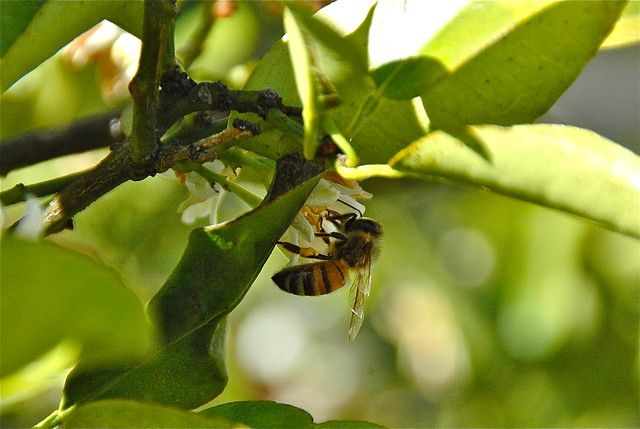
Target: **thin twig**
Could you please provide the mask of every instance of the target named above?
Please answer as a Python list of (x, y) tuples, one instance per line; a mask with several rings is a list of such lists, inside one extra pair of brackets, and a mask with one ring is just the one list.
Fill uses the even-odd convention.
[(217, 183), (225, 189), (233, 193), (241, 199), (252, 208), (256, 207), (262, 202), (262, 198), (245, 188), (232, 181), (228, 180), (225, 176), (215, 172), (201, 165), (199, 165), (194, 171), (210, 183)]
[(27, 195), (32, 195), (36, 197), (40, 197), (55, 194), (76, 180), (82, 175), (87, 172), (84, 171), (29, 185), (19, 184), (7, 190), (0, 192), (0, 201), (4, 207), (21, 202), (25, 200)]

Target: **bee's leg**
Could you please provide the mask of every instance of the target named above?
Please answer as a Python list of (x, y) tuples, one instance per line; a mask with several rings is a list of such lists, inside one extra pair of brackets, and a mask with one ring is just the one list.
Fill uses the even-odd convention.
[(346, 236), (339, 232), (332, 232), (330, 233), (317, 233), (316, 232), (315, 237), (326, 238), (333, 238), (337, 239), (341, 241), (344, 241), (348, 240)]
[(357, 214), (353, 213), (349, 213), (341, 214), (337, 212), (331, 210), (329, 216), (326, 217), (326, 219), (333, 223), (337, 227), (339, 228), (341, 224), (343, 225), (355, 218), (357, 218)]
[(317, 233), (315, 233), (316, 238), (317, 237), (322, 237), (324, 242), (328, 245), (330, 244), (330, 241), (326, 231), (324, 228), (323, 224), (323, 220), (326, 216), (320, 216), (317, 221), (316, 225), (315, 225)]
[(322, 254), (317, 251), (311, 247), (301, 247), (292, 243), (278, 241), (277, 244), (281, 245), (287, 250), (293, 253), (296, 253), (303, 257), (311, 259), (326, 260), (331, 260), (332, 258), (330, 256)]
[(344, 219), (348, 220), (359, 217), (358, 216), (358, 215), (354, 213), (347, 213), (341, 214), (337, 212), (333, 211), (331, 211), (329, 216), (327, 216), (328, 221), (329, 220), (344, 220)]

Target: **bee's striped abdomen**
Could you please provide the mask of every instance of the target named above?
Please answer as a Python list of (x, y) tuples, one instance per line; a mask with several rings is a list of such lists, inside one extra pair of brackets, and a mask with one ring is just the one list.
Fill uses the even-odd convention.
[(280, 288), (286, 292), (298, 295), (315, 296), (330, 293), (344, 286), (348, 276), (349, 267), (344, 261), (338, 260), (330, 260), (314, 263), (294, 266), (286, 268), (274, 275), (272, 279)]

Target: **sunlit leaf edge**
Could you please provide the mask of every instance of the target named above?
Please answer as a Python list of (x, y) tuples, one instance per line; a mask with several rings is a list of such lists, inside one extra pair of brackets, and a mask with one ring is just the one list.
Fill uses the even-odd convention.
[[(478, 52), (472, 51), (471, 56), (434, 82), (430, 82), (421, 95), (425, 110), (434, 126), (440, 128), (472, 124), (488, 124), (511, 125), (531, 122), (545, 113), (566, 90), (598, 50), (601, 43), (611, 30), (624, 6), (624, 2), (595, 1), (591, 2), (561, 2), (552, 2), (515, 26)], [(420, 54), (439, 58), (437, 54), (425, 48)], [(449, 46), (456, 46), (455, 39), (449, 41)], [(531, 2), (512, 2), (527, 4)]]
[(291, 405), (272, 401), (236, 401), (219, 405), (200, 412), (200, 414), (219, 417), (246, 425), (253, 428), (298, 428), (302, 429), (325, 428), (383, 428), (383, 426), (364, 421), (334, 420), (321, 423), (314, 423), (313, 418), (307, 411)]
[[(451, 135), (443, 131), (432, 132), (403, 149), (386, 164), (373, 164), (352, 168), (338, 167), (338, 171), (345, 177), (358, 180), (376, 176), (389, 178), (412, 177), (478, 187), (518, 199), (567, 212), (595, 221), (608, 228), (635, 237), (640, 237), (640, 159), (638, 155), (589, 130), (563, 125), (536, 124), (505, 127), (492, 125), (468, 126), (465, 132)], [(516, 164), (505, 168), (505, 160)], [(531, 139), (530, 144), (523, 144), (522, 139)]]
[(622, 48), (640, 44), (640, 2), (636, 1), (629, 1), (625, 7), (620, 18), (616, 23), (612, 31), (607, 37), (601, 46), (601, 50)]
[(27, 26), (7, 49), (0, 61), (2, 69), (0, 84), (0, 90), (4, 92), (23, 76), (32, 70), (76, 37), (105, 18), (135, 35), (141, 35), (143, 2), (118, 0), (96, 2), (84, 0), (71, 2), (57, 1), (48, 1), (41, 7)]
[(72, 428), (76, 427), (91, 428), (127, 427), (132, 428), (145, 428), (149, 427), (162, 428), (175, 428), (179, 427), (200, 428), (208, 428), (212, 427), (227, 428), (237, 427), (236, 423), (214, 416), (208, 416), (169, 406), (128, 400), (116, 400), (111, 399), (92, 402), (76, 407), (63, 415), (61, 419), (61, 428)]

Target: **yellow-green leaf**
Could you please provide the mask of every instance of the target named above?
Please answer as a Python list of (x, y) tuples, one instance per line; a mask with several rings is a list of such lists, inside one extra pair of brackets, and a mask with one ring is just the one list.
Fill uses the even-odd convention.
[(484, 126), (470, 127), (463, 133), (452, 135), (442, 131), (434, 132), (417, 141), (396, 155), (388, 164), (402, 173), (441, 177), (460, 183), (483, 187), (496, 192), (579, 215), (601, 223), (616, 230), (640, 237), (640, 159), (637, 155), (609, 140), (587, 130), (559, 125), (524, 125), (512, 127)]
[(420, 54), (438, 61), (448, 70), (435, 82), (431, 81), (421, 94), (424, 106), (433, 126), (441, 128), (470, 124), (494, 124), (507, 125), (531, 122), (546, 112), (581, 72), (615, 24), (625, 4), (621, 1), (563, 1), (541, 2), (480, 1), (470, 3), (437, 35), (421, 49)]
[(284, 9), (284, 24), (288, 39), (288, 47), (292, 64), (297, 89), (303, 108), (302, 116), (304, 124), (303, 152), (306, 159), (314, 159), (318, 143), (318, 136), (320, 120), (320, 108), (318, 100), (319, 94), (317, 90), (316, 77), (313, 70), (313, 59), (307, 43), (305, 39), (305, 35), (302, 29), (297, 22), (294, 14), (287, 8)]
[(434, 131), (419, 139), (398, 153), (386, 164), (369, 165), (351, 169), (340, 169), (341, 174), (349, 178), (358, 179), (375, 176), (390, 177), (410, 176), (474, 186), (512, 197), (575, 214), (600, 223), (609, 228), (636, 237), (640, 237), (640, 156), (592, 131), (568, 126), (539, 124), (507, 127), (491, 125), (471, 126), (457, 132)]

